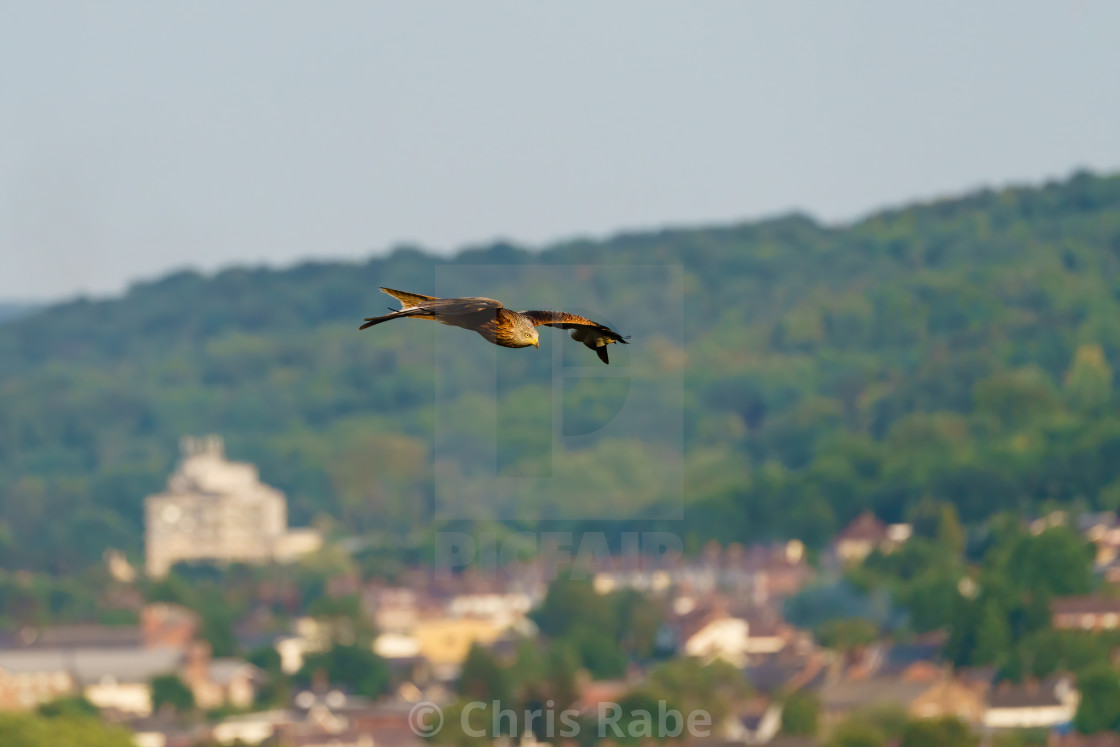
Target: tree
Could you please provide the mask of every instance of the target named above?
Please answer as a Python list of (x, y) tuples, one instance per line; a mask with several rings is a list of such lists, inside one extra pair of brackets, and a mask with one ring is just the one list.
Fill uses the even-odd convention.
[(1120, 478), (1112, 481), (1100, 489), (1098, 497), (1098, 504), (1102, 509), (1115, 511), (1120, 510)]
[(988, 601), (982, 608), (976, 634), (976, 645), (972, 657), (972, 662), (979, 665), (994, 664), (1003, 661), (1010, 651), (1011, 643), (1011, 633), (1007, 618), (1007, 613), (994, 601)]
[(221, 657), (233, 656), (237, 653), (238, 643), (234, 627), (235, 621), (234, 614), (225, 605), (209, 607), (201, 611), (200, 615), (201, 619), (199, 634), (200, 638), (210, 644), (214, 656)]
[(556, 703), (558, 708), (567, 708), (576, 701), (579, 695), (578, 681), (580, 668), (580, 657), (569, 642), (563, 640), (550, 643), (545, 662), (547, 693)]
[(826, 742), (827, 747), (884, 747), (886, 739), (881, 730), (866, 722), (854, 720), (849, 720), (836, 727), (831, 736)]
[(312, 653), (305, 658), (304, 664), (296, 676), (296, 680), (305, 686), (309, 685), (315, 677), (320, 671), (331, 684), (348, 689), (351, 693), (371, 698), (375, 698), (385, 693), (391, 683), (391, 672), (386, 661), (366, 647), (352, 645), (336, 644), (324, 652)]
[(246, 658), (248, 662), (269, 674), (282, 672), (282, 659), (280, 654), (274, 646), (266, 645), (255, 649), (248, 654)]
[(1082, 344), (1077, 349), (1070, 367), (1066, 374), (1065, 385), (1070, 398), (1076, 407), (1084, 412), (1097, 413), (1111, 397), (1113, 378), (1113, 372), (1107, 361), (1100, 345), (1092, 344)]
[(134, 747), (133, 735), (125, 729), (107, 726), (95, 719), (71, 715), (49, 718), (26, 713), (0, 713), (0, 743), (5, 747)]
[(818, 627), (815, 635), (822, 646), (843, 651), (850, 651), (868, 645), (879, 638), (879, 627), (870, 621), (860, 618), (844, 618), (827, 621)]
[(677, 704), (665, 701), (640, 690), (624, 695), (617, 704), (621, 716), (614, 724), (601, 726), (595, 731), (605, 734), (611, 741), (621, 744), (644, 744), (653, 740), (662, 741), (667, 735), (658, 735), (658, 722), (659, 706), (679, 711), (683, 714), (681, 724), (668, 724), (668, 728), (685, 727), (684, 719), (688, 717)]
[(784, 734), (799, 736), (814, 736), (818, 732), (821, 706), (818, 697), (808, 693), (795, 692), (787, 696), (783, 704), (781, 729)]
[(580, 657), (584, 667), (594, 679), (605, 679), (621, 677), (626, 672), (627, 658), (614, 636), (607, 632), (581, 626), (570, 633), (566, 638), (572, 642)]
[(71, 717), (95, 718), (100, 716), (100, 710), (83, 696), (61, 698), (41, 704), (37, 709), (38, 714), (48, 718)]
[(954, 553), (959, 554), (964, 550), (966, 539), (965, 533), (960, 521), (957, 509), (950, 503), (941, 503), (936, 532), (937, 541)]
[(1100, 732), (1120, 730), (1120, 678), (1116, 671), (1106, 665), (1099, 665), (1082, 674), (1078, 679), (1078, 688), (1081, 694), (1081, 698), (1074, 720), (1075, 729), (1084, 734), (1092, 734)]
[(613, 635), (616, 631), (616, 620), (607, 598), (596, 592), (590, 581), (559, 578), (551, 583), (542, 604), (529, 614), (544, 635), (555, 637), (563, 636), (577, 628), (589, 628)]
[(706, 664), (693, 657), (668, 660), (660, 664), (652, 670), (644, 687), (647, 693), (666, 701), (675, 703), (683, 711), (688, 712), (703, 709), (709, 713), (714, 723), (718, 722), (730, 713), (734, 704), (740, 702), (750, 694), (751, 688), (741, 672), (733, 665), (719, 658)]
[(312, 600), (307, 608), (307, 614), (326, 626), (330, 633), (331, 640), (340, 643), (366, 646), (371, 644), (375, 637), (374, 627), (362, 607), (361, 599), (356, 593), (336, 597), (320, 596)]
[(648, 658), (653, 652), (657, 636), (663, 622), (663, 617), (658, 607), (645, 595), (635, 589), (625, 589), (611, 595), (611, 601), (615, 609), (615, 616), (618, 621), (621, 637), (620, 644), (623, 650), (633, 656), (640, 658)]
[(477, 643), (473, 643), (462, 665), (458, 685), (458, 694), (468, 700), (488, 702), (497, 701), (507, 705), (511, 700), (509, 676), (489, 650)]
[(171, 674), (154, 677), (150, 683), (152, 706), (154, 712), (166, 708), (183, 713), (193, 710), (195, 706), (195, 700), (193, 692), (179, 676)]
[(920, 720), (912, 721), (906, 725), (901, 738), (900, 747), (974, 747), (979, 744), (979, 737), (973, 733), (967, 724), (955, 718), (948, 717), (934, 720)]
[(281, 656), (274, 646), (262, 646), (249, 653), (247, 660), (265, 673), (265, 680), (257, 689), (255, 699), (256, 704), (261, 707), (278, 706), (289, 701), (291, 693), (291, 682), (289, 677), (283, 672)]
[(1021, 589), (1053, 595), (1087, 594), (1094, 587), (1093, 566), (1094, 548), (1073, 530), (1063, 525), (1045, 530), (1036, 536), (1021, 535), (1017, 542), (1011, 544), (1006, 566), (995, 569), (1009, 580), (1017, 582)]

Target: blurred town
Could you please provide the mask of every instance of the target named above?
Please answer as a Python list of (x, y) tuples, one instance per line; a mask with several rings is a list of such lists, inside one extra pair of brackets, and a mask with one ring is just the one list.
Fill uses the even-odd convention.
[[(288, 528), (285, 496), (261, 481), (254, 465), (228, 460), (220, 437), (183, 438), (181, 459), (164, 491), (146, 498), (146, 565), (135, 569), (120, 552), (106, 550), (102, 603), (119, 615), (113, 624), (46, 624), (18, 628), (0, 638), (0, 710), (87, 711), (132, 732), (137, 747), (192, 747), (210, 744), (275, 745), (279, 747), (396, 747), (424, 742), (409, 726), (413, 704), (428, 700), (445, 708), (448, 724), (433, 741), (460, 744), (551, 741), (530, 731), (471, 738), (451, 723), (466, 701), (572, 709), (593, 724), (603, 703), (667, 702), (712, 713), (711, 735), (686, 741), (714, 745), (815, 745), (822, 736), (894, 721), (904, 729), (965, 727), (968, 740), (1021, 739), (1065, 747), (1120, 744), (1117, 734), (1082, 736), (1068, 728), (1086, 701), (1111, 695), (1085, 691), (1071, 671), (1084, 657), (1120, 658), (1120, 524), (1115, 513), (1050, 513), (1031, 522), (965, 531), (949, 504), (933, 504), (907, 524), (886, 524), (870, 513), (860, 514), (819, 553), (811, 554), (798, 539), (751, 546), (708, 544), (698, 556), (617, 554), (550, 574), (537, 557), (500, 568), (438, 573), (428, 564), (402, 565), (389, 575), (364, 572), (352, 561), (353, 549), (326, 542), (318, 530)], [(888, 578), (902, 598), (928, 567), (979, 553), (980, 562), (963, 562), (948, 599), (942, 587), (916, 589), (938, 607), (925, 622), (912, 609), (908, 618), (870, 590), (869, 577)], [(971, 607), (996, 557), (1012, 558), (1021, 577), (1045, 593), (1004, 614)], [(1020, 671), (997, 671), (1013, 625), (1030, 626), (1039, 650), (1024, 653)], [(240, 615), (224, 607), (221, 594), (230, 592), (251, 601)], [(976, 616), (974, 623), (956, 621), (949, 634), (937, 615)], [(1082, 568), (1067, 562), (1084, 547)]]

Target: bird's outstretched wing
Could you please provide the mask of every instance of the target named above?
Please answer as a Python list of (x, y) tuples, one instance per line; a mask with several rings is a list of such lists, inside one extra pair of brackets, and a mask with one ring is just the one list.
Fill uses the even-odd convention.
[(383, 316), (366, 318), (364, 324), (359, 327), (360, 330), (397, 318), (435, 319), (465, 316), (489, 310), (495, 310), (503, 308), (501, 303), (493, 299), (478, 297), (452, 298), (440, 298), (382, 288), (381, 290), (400, 300), (404, 308)]
[(549, 326), (572, 331), (571, 337), (594, 351), (603, 362), (609, 364), (609, 359), (606, 346), (613, 343), (629, 344), (627, 339), (608, 327), (581, 316), (565, 312), (541, 310), (531, 310), (518, 312), (529, 319), (536, 326)]
[(402, 309), (414, 306), (425, 301), (437, 300), (438, 297), (408, 292), (382, 287), (381, 286), (380, 290), (398, 300), (402, 304)]

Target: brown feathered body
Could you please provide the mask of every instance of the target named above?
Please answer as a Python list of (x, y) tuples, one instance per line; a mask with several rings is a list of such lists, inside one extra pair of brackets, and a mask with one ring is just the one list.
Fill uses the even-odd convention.
[(504, 308), (493, 309), (460, 315), (445, 315), (417, 316), (413, 318), (431, 319), (447, 325), (474, 331), (491, 343), (507, 348), (520, 348), (534, 345), (533, 340), (536, 336), (533, 325), (522, 315)]

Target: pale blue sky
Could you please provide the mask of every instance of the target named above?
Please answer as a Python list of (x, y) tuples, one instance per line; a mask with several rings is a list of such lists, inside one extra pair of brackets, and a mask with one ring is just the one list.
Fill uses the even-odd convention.
[(212, 269), (236, 263), (286, 264), (304, 258), (362, 257), (406, 241), (444, 252), (502, 237), (534, 245), (579, 235), (604, 236), (620, 230), (737, 221), (799, 208), (827, 221), (844, 221), (885, 205), (993, 186), (1067, 176), (1075, 168), (1120, 170), (1120, 2), (769, 2), (422, 2), (97, 2), (0, 0), (0, 299), (119, 292), (129, 282), (185, 266)]

